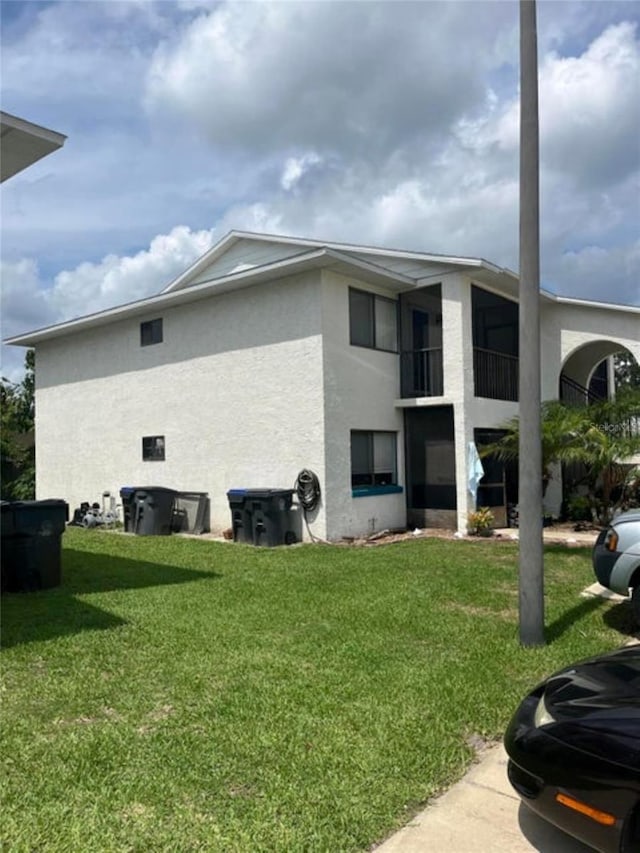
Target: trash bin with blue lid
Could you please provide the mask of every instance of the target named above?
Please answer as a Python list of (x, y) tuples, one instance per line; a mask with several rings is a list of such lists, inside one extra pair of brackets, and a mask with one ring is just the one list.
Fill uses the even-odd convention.
[(272, 547), (297, 542), (301, 537), (299, 514), (293, 508), (293, 489), (233, 489), (227, 492), (232, 518), (234, 541), (245, 542), (260, 546)]
[(125, 486), (120, 489), (120, 496), (122, 504), (123, 514), (123, 526), (125, 532), (133, 532), (133, 519), (134, 515), (133, 500), (133, 496), (135, 492), (135, 487), (129, 486)]
[(1, 592), (21, 592), (52, 588), (61, 585), (61, 539), (68, 517), (68, 505), (64, 500), (51, 499), (36, 501), (1, 502)]

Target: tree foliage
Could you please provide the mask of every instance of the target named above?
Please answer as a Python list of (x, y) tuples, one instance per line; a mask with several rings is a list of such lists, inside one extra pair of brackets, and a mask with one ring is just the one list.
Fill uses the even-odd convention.
[[(615, 399), (602, 401), (583, 407), (569, 405), (559, 401), (548, 401), (543, 404), (541, 416), (542, 464), (543, 494), (558, 465), (579, 465), (582, 473), (579, 484), (586, 489), (593, 516), (602, 523), (608, 521), (614, 510), (628, 501), (637, 474), (629, 464), (629, 459), (640, 454), (640, 389), (629, 385), (620, 388)], [(503, 439), (482, 449), (481, 456), (494, 455), (502, 461), (517, 460), (519, 451), (519, 419), (515, 417), (503, 426), (507, 432)]]
[(640, 389), (640, 366), (633, 356), (629, 353), (620, 353), (614, 356), (614, 367), (616, 386), (620, 388), (631, 387), (631, 388)]
[(25, 359), (25, 375), (21, 382), (13, 383), (3, 377), (0, 383), (0, 413), (1, 499), (6, 500), (23, 500), (32, 499), (35, 495), (35, 448), (34, 444), (35, 388), (35, 362), (33, 350), (28, 350)]

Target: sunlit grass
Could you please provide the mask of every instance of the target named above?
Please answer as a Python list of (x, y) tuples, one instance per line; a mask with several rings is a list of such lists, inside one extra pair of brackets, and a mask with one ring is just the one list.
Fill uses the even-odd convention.
[(625, 607), (579, 598), (579, 591), (593, 580), (587, 549), (548, 548), (546, 557), (547, 647), (523, 650), (517, 642), (517, 549), (510, 543), (421, 540), (368, 548), (313, 546), (269, 549), (180, 538), (146, 538), (70, 529), (64, 535), (64, 584), (43, 593), (7, 596), (3, 601), (3, 849), (14, 851), (365, 851), (406, 820), (418, 806), (460, 776), (473, 758), (472, 737), (499, 738), (523, 692), (546, 673), (572, 660), (619, 644), (630, 625)]

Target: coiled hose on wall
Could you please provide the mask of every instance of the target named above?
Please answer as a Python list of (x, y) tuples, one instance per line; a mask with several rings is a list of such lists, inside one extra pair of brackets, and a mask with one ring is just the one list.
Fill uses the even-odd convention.
[(315, 510), (319, 504), (321, 499), (321, 490), (319, 480), (316, 474), (312, 471), (308, 469), (303, 469), (298, 474), (295, 485), (295, 489), (299, 504), (303, 510), (306, 525), (310, 538), (314, 541), (318, 541), (310, 531), (307, 515)]

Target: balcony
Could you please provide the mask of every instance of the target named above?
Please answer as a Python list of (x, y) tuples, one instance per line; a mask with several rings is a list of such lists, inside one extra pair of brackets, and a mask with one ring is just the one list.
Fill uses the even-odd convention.
[(518, 402), (518, 372), (519, 358), (515, 356), (476, 347), (474, 351), (474, 392), (477, 397)]
[(401, 352), (401, 393), (403, 398), (443, 396), (443, 369), (442, 348), (424, 348)]

